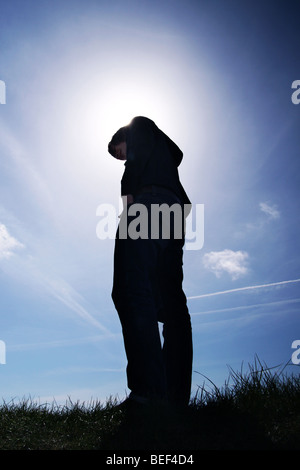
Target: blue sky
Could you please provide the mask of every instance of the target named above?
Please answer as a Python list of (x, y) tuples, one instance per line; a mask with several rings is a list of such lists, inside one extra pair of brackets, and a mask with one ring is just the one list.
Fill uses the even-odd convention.
[(300, 107), (292, 102), (292, 81), (300, 80), (299, 47), (299, 2), (267, 1), (165, 1), (91, 1), (0, 0), (0, 78), (6, 85), (5, 104), (0, 105), (0, 338), (6, 345), (6, 364), (0, 364), (1, 397), (7, 401), (29, 397), (45, 402), (86, 401), (114, 396), (124, 397), (126, 392), (126, 362), (120, 325), (111, 300), (113, 240), (100, 240), (96, 234), (98, 206), (105, 203), (118, 208), (123, 164), (107, 154), (107, 143), (114, 132), (137, 115), (149, 116), (183, 149), (184, 157), (180, 170), (181, 179), (194, 205), (204, 204), (204, 244), (202, 249), (184, 251), (184, 285), (192, 318), (194, 338), (193, 393), (203, 382), (202, 373), (221, 387), (228, 378), (228, 365), (239, 371), (242, 364), (253, 363), (255, 353), (270, 366), (287, 363), (292, 356), (291, 342), (300, 339), (299, 190)]

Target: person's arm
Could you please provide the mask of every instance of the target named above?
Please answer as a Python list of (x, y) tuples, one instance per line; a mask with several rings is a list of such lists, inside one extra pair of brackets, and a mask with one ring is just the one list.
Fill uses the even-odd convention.
[(132, 194), (122, 195), (123, 208), (127, 207), (128, 205), (133, 203), (134, 201), (133, 195)]

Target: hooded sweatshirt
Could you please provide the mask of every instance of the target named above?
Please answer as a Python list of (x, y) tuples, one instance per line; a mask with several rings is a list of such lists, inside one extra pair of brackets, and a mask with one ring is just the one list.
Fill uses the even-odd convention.
[(138, 116), (134, 118), (128, 126), (125, 126), (127, 150), (127, 160), (125, 164), (125, 170), (121, 182), (121, 196), (131, 194), (135, 197), (143, 187), (151, 185), (161, 186), (174, 192), (183, 204), (191, 204), (191, 203), (179, 179), (178, 169), (183, 157), (183, 153), (175, 143), (164, 133), (159, 129), (153, 121), (145, 117)]

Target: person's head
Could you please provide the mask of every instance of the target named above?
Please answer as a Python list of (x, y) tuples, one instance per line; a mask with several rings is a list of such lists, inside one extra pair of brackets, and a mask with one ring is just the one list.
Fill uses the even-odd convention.
[(126, 132), (124, 127), (122, 127), (114, 134), (111, 140), (108, 145), (108, 152), (114, 157), (120, 160), (126, 160), (127, 156), (127, 155)]

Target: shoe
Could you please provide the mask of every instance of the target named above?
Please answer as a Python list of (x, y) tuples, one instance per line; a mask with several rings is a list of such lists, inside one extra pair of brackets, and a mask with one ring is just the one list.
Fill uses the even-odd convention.
[(121, 403), (115, 407), (117, 409), (125, 412), (138, 411), (143, 410), (147, 404), (147, 400), (145, 399), (139, 399), (139, 397), (133, 396), (131, 396), (131, 395), (127, 398)]

